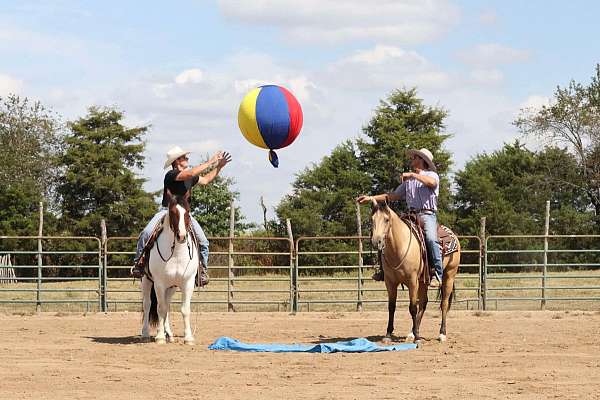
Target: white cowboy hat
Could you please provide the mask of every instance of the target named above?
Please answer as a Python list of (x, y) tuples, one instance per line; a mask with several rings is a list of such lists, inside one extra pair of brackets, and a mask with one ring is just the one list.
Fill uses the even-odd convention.
[(166, 160), (164, 165), (164, 169), (165, 169), (169, 168), (174, 161), (178, 158), (184, 155), (190, 154), (192, 152), (183, 150), (178, 146), (176, 146), (170, 149), (169, 149), (166, 155)]
[(433, 156), (431, 152), (426, 148), (422, 148), (419, 150), (412, 149), (407, 151), (407, 152), (409, 156), (416, 155), (423, 159), (427, 165), (429, 170), (433, 171), (437, 171), (434, 163), (433, 162)]

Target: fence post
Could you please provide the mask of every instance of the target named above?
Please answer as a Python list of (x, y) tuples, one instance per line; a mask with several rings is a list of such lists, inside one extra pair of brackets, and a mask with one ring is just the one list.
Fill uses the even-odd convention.
[(482, 217), (480, 221), (480, 242), (481, 240), (480, 249), (480, 268), (479, 273), (480, 277), (479, 292), (480, 290), (481, 308), (486, 311), (487, 294), (487, 251), (486, 228), (486, 217)]
[(234, 200), (232, 197), (230, 204), (230, 226), (229, 235), (228, 258), (227, 285), (227, 293), (228, 311), (235, 311), (232, 302), (232, 282), (231, 278), (232, 274), (232, 269), (234, 264), (233, 255), (233, 240), (235, 232), (235, 207)]
[(290, 219), (286, 219), (286, 225), (287, 229), (288, 237), (290, 241), (290, 310), (292, 315), (295, 315), (297, 312), (297, 265), (296, 263), (297, 257), (295, 253), (294, 239)]
[(43, 224), (43, 202), (39, 202), (39, 218), (38, 241), (38, 252), (37, 259), (38, 263), (37, 278), (36, 306), (36, 310), (37, 312), (41, 311), (41, 302), (40, 293), (42, 281), (42, 246)]
[(547, 276), (548, 250), (548, 237), (549, 233), (550, 211), (550, 201), (546, 201), (545, 227), (544, 236), (544, 244), (543, 265), (542, 292), (541, 309), (545, 311), (546, 305), (546, 298)]
[(363, 263), (363, 259), (362, 252), (363, 254), (362, 233), (362, 224), (361, 217), (360, 206), (358, 202), (355, 203), (356, 207), (357, 231), (359, 237), (358, 242), (358, 283), (357, 306), (357, 311), (362, 311), (362, 297), (363, 293), (362, 290), (363, 282), (362, 271)]
[(99, 264), (100, 271), (99, 275), (100, 305), (102, 313), (107, 311), (107, 243), (107, 231), (105, 219), (101, 219), (101, 245), (99, 257), (100, 257)]

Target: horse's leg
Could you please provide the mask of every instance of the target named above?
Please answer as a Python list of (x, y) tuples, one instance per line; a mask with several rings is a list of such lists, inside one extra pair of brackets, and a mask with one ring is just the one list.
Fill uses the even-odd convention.
[(165, 332), (165, 322), (167, 315), (168, 309), (168, 305), (166, 301), (166, 289), (161, 285), (157, 285), (155, 280), (155, 289), (157, 297), (158, 307), (158, 321), (157, 334), (155, 337), (155, 341), (160, 344), (166, 343)]
[(428, 303), (428, 292), (427, 294), (428, 287), (424, 283), (420, 282), (418, 284), (418, 308), (416, 320), (416, 327), (414, 335), (415, 335), (415, 341), (420, 339), (419, 331), (421, 322)]
[(454, 287), (454, 280), (459, 266), (448, 265), (446, 269), (444, 270), (443, 279), (441, 287), (441, 297), (442, 299), (440, 307), (441, 307), (442, 318), (438, 340), (443, 343), (447, 338), (446, 333), (446, 320), (448, 311), (450, 307), (450, 300)]
[(151, 294), (152, 282), (145, 276), (144, 276), (141, 283), (143, 298), (143, 325), (141, 335), (144, 340), (150, 337), (149, 326), (149, 316), (151, 301)]
[(419, 283), (417, 277), (409, 282), (408, 286), (409, 296), (409, 311), (411, 315), (413, 323), (411, 333), (407, 336), (406, 341), (413, 340), (415, 343), (421, 339), (418, 337), (417, 324), (418, 298), (418, 287)]
[(173, 294), (175, 293), (176, 289), (175, 287), (171, 287), (167, 289), (165, 294), (166, 298), (167, 306), (167, 315), (165, 319), (165, 326), (166, 340), (167, 342), (172, 343), (175, 341), (173, 333), (171, 329), (170, 314), (170, 306)]
[(187, 281), (182, 289), (182, 299), (181, 312), (183, 317), (184, 323), (184, 344), (194, 345), (195, 341), (192, 333), (190, 321), (190, 314), (191, 308), (190, 304), (194, 289), (194, 277), (193, 277)]
[(384, 340), (386, 343), (391, 341), (393, 330), (394, 332), (394, 319), (396, 307), (398, 283), (393, 283), (388, 276), (385, 280), (388, 296), (388, 323), (386, 333)]

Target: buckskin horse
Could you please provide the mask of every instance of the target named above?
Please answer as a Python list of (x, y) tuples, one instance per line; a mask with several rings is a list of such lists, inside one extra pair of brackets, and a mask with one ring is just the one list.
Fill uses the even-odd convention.
[[(411, 222), (401, 218), (385, 203), (380, 204), (372, 200), (372, 245), (383, 253), (382, 265), (384, 272), (384, 278), (388, 296), (388, 322), (386, 334), (384, 341), (390, 342), (394, 328), (394, 316), (395, 312), (398, 286), (401, 284), (407, 287), (409, 292), (409, 311), (411, 315), (413, 324), (411, 333), (407, 336), (406, 341), (414, 340), (415, 343), (420, 344), (419, 327), (428, 302), (428, 268), (422, 255), (425, 243), (419, 240), (415, 229), (411, 228)], [(443, 257), (444, 271), (440, 288), (441, 294), (441, 305), (442, 319), (438, 339), (441, 343), (446, 340), (446, 316), (451, 305), (454, 286), (454, 280), (458, 271), (460, 260), (460, 245), (457, 239), (455, 243), (456, 249)]]
[(194, 345), (194, 339), (190, 323), (190, 303), (194, 289), (199, 257), (194, 237), (191, 228), (191, 218), (188, 200), (189, 193), (184, 197), (172, 195), (169, 200), (168, 211), (162, 222), (162, 228), (149, 252), (148, 268), (142, 280), (143, 302), (143, 317), (142, 338), (150, 338), (149, 325), (157, 327), (156, 342), (161, 344), (174, 341), (173, 334), (170, 327), (169, 316), (171, 299), (177, 287), (182, 291), (181, 311), (184, 323), (184, 343)]

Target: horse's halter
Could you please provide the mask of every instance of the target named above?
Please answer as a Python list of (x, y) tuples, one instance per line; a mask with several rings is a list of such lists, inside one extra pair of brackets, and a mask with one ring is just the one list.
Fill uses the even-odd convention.
[[(188, 196), (182, 198), (174, 197), (170, 198), (168, 211), (170, 228), (174, 235), (171, 247), (171, 253), (168, 258), (164, 259), (157, 242), (156, 246), (159, 254), (164, 263), (170, 260), (174, 253), (176, 242), (181, 244), (186, 243), (190, 260), (193, 258), (194, 239), (192, 237), (192, 243), (190, 244), (189, 238), (191, 231), (191, 220), (187, 198)], [(180, 213), (177, 207), (179, 204), (184, 210), (184, 219), (185, 233), (184, 240), (178, 240), (179, 232)]]
[[(381, 239), (382, 243), (382, 246), (379, 250), (379, 246), (378, 245), (378, 250), (383, 251), (385, 248), (385, 244), (389, 233), (391, 228), (391, 222), (389, 217), (388, 215), (387, 221), (385, 221), (387, 224), (385, 230)], [(373, 221), (373, 216), (378, 212), (386, 212), (382, 210), (380, 205), (375, 202), (373, 202), (373, 209), (371, 217)], [(373, 230), (374, 224), (372, 224), (371, 235), (371, 243), (373, 243), (372, 238), (373, 240)], [(383, 207), (387, 207), (387, 203), (386, 205)]]

